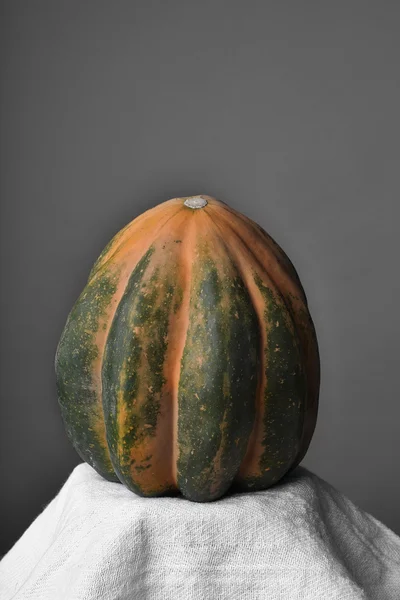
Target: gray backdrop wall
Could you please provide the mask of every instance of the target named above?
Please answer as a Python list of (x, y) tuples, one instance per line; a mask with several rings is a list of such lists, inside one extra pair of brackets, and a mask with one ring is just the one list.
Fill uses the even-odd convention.
[(1, 452), (2, 552), (6, 551), (55, 494), (79, 460), (65, 436), (57, 404), (53, 368), (55, 349), (68, 312), (83, 287), (91, 265), (112, 235), (140, 212), (170, 197), (203, 193), (220, 197), (261, 224), (281, 244), (296, 266), (306, 291), (319, 338), (322, 366), (321, 405), (316, 433), (304, 464), (400, 534), (399, 432), (399, 249), (400, 70), (400, 3), (352, 1), (334, 2), (203, 1), (10, 1), (1, 2), (1, 133), (0, 137), (1, 245)]

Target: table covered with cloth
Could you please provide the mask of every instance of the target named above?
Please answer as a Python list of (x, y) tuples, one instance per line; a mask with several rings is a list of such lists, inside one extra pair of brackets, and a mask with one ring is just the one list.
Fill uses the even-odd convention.
[(400, 538), (386, 526), (351, 502), (348, 498), (322, 479), (303, 467), (299, 467), (273, 488), (261, 492), (232, 494), (213, 502), (196, 504), (181, 497), (141, 498), (119, 484), (105, 481), (89, 465), (81, 464), (75, 468), (60, 491), (0, 562), (0, 600), (7, 600), (254, 600), (400, 600)]

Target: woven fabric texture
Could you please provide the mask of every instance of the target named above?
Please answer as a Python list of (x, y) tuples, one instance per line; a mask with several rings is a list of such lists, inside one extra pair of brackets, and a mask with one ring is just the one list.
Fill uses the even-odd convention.
[(76, 467), (58, 494), (35, 520), (0, 563), (0, 600), (220, 600), (370, 600), (400, 600), (400, 538), (380, 522), (356, 506), (340, 492), (311, 472), (301, 466), (274, 488), (261, 492), (229, 495), (217, 501), (203, 504), (191, 502), (181, 497), (140, 498), (120, 485), (105, 481), (87, 464)]

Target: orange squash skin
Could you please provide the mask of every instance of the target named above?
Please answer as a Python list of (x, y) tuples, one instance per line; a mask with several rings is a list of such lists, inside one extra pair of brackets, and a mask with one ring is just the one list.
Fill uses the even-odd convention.
[(132, 221), (111, 240), (94, 265), (86, 286), (69, 316), (56, 351), (56, 372), (58, 397), (67, 433), (79, 455), (109, 481), (120, 481), (140, 496), (158, 496), (180, 492), (189, 500), (206, 502), (222, 497), (229, 489), (261, 491), (276, 483), (302, 460), (310, 443), (316, 423), (320, 380), (320, 362), (315, 330), (298, 275), (285, 253), (262, 228), (224, 203), (209, 196), (200, 196), (206, 206), (194, 209), (185, 205), (186, 198), (175, 198), (150, 209)]

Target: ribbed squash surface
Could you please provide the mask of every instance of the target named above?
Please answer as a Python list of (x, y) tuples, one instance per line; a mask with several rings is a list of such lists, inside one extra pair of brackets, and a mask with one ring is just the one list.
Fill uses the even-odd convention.
[(132, 491), (143, 496), (158, 496), (179, 492), (192, 501), (209, 501), (219, 498), (228, 490), (263, 490), (274, 484), (301, 461), (308, 447), (315, 427), (320, 379), (320, 367), (317, 340), (306, 297), (294, 267), (283, 251), (261, 227), (229, 206), (209, 196), (196, 197), (204, 207), (194, 208), (184, 205), (186, 198), (176, 198), (160, 204), (137, 217), (113, 238), (94, 265), (87, 284), (68, 317), (56, 354), (56, 372), (58, 395), (67, 434), (80, 456), (105, 478), (125, 484)]

